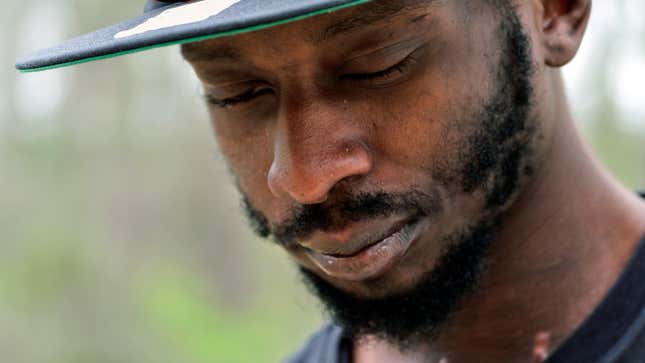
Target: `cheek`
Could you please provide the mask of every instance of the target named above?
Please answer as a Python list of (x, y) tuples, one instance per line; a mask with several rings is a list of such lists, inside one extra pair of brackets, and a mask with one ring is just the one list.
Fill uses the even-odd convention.
[[(479, 24), (475, 27), (458, 21), (441, 23), (441, 38), (434, 39), (433, 52), (424, 63), (422, 73), (406, 85), (384, 95), (381, 104), (387, 106), (368, 114), (377, 115), (378, 135), (378, 148), (399, 164), (416, 165), (429, 171), (449, 162), (457, 156), (466, 139), (479, 126), (482, 106), (494, 91), (495, 85), (490, 70), (496, 68), (492, 60), (498, 58), (495, 52), (500, 48), (493, 37), (483, 37), (494, 32), (494, 24)], [(453, 14), (453, 18), (459, 18), (459, 14)]]
[(241, 127), (238, 123), (215, 119), (217, 115), (211, 112), (211, 118), (217, 142), (222, 155), (242, 192), (248, 196), (253, 202), (253, 206), (263, 211), (270, 210), (271, 193), (267, 185), (267, 175), (273, 159), (271, 136), (266, 126), (259, 124), (254, 127)]
[(378, 148), (399, 164), (408, 165), (416, 165), (422, 169), (431, 170), (444, 167), (451, 160), (455, 159), (468, 136), (479, 126), (479, 114), (489, 91), (491, 81), (484, 65), (475, 62), (457, 63), (453, 58), (473, 59), (473, 56), (467, 57), (454, 49), (453, 54), (446, 54), (441, 61), (428, 67), (423, 76), (412, 84), (391, 97), (397, 102), (389, 102), (388, 107), (377, 122), (379, 126)]

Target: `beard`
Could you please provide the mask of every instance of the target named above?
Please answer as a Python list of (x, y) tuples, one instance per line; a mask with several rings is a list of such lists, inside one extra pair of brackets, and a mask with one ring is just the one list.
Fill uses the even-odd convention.
[[(532, 174), (530, 146), (536, 131), (529, 119), (533, 97), (531, 51), (530, 40), (524, 32), (516, 11), (509, 6), (498, 8), (502, 18), (496, 32), (502, 49), (500, 59), (493, 67), (494, 92), (472, 115), (480, 122), (469, 122), (479, 126), (460, 142), (457, 148), (458, 152), (444, 167), (437, 167), (432, 174), (437, 184), (458, 189), (464, 193), (483, 192), (485, 200), (481, 217), (456, 231), (452, 231), (440, 241), (442, 249), (435, 265), (416, 280), (412, 287), (395, 293), (371, 298), (359, 297), (336, 287), (315, 273), (303, 267), (299, 267), (304, 282), (311, 292), (319, 297), (334, 322), (343, 328), (347, 335), (355, 337), (374, 336), (388, 341), (402, 349), (421, 341), (428, 343), (437, 337), (464, 297), (475, 290), (486, 265), (487, 254), (495, 240), (494, 232), (503, 212), (521, 188), (521, 177)], [(399, 214), (411, 214), (420, 218), (440, 214), (442, 209), (437, 190), (413, 190), (401, 193), (379, 192), (345, 197), (332, 204), (303, 205), (299, 207), (292, 219), (272, 227), (264, 214), (254, 208), (248, 198), (242, 193), (243, 208), (255, 232), (262, 237), (270, 237), (278, 244), (288, 247), (317, 230), (338, 230), (355, 221), (377, 217), (387, 217)], [(371, 286), (376, 290), (387, 287), (374, 280)]]
[(437, 337), (443, 324), (458, 305), (460, 298), (475, 288), (483, 266), (485, 257), (493, 238), (492, 230), (488, 224), (482, 222), (479, 226), (463, 231), (442, 241), (443, 251), (435, 267), (425, 274), (413, 288), (400, 293), (379, 298), (362, 298), (354, 296), (337, 288), (313, 272), (301, 267), (299, 269), (304, 283), (323, 303), (332, 320), (343, 328), (345, 334), (358, 338), (370, 336), (385, 340), (404, 350), (419, 341), (428, 342)]

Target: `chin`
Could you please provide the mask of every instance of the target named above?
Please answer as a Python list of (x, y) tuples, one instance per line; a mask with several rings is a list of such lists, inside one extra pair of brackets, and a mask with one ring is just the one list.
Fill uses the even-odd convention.
[[(401, 343), (418, 336), (429, 337), (436, 333), (450, 315), (458, 306), (462, 298), (476, 289), (481, 272), (486, 263), (486, 256), (493, 239), (492, 227), (484, 222), (443, 241), (440, 256), (436, 259), (428, 261), (418, 254), (410, 254), (408, 264), (402, 264), (388, 273), (376, 279), (357, 282), (334, 281), (317, 272), (301, 267), (304, 282), (311, 291), (320, 298), (332, 319), (349, 331), (359, 335), (367, 334), (388, 337)], [(417, 258), (426, 262), (419, 263)]]

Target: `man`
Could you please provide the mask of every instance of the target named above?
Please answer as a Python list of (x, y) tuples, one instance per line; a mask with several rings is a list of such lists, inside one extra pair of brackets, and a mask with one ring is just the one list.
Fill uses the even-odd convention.
[(283, 247), (299, 267), (306, 283), (323, 301), (332, 318), (289, 362), (645, 362), (645, 236), (645, 202), (615, 181), (598, 162), (575, 128), (564, 94), (560, 68), (573, 58), (584, 35), (592, 0), (415, 0), (333, 1), (205, 0), (169, 5), (150, 0), (144, 16), (22, 59), (17, 66), (24, 70), (45, 69), (173, 43), (183, 43), (182, 52), (202, 82), (216, 137), (243, 196), (245, 209), (257, 233)]

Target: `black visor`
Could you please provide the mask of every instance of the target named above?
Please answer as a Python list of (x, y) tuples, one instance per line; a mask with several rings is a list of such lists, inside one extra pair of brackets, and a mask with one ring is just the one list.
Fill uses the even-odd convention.
[(145, 5), (143, 15), (64, 42), (56, 46), (35, 52), (17, 60), (16, 68), (24, 72), (45, 70), (127, 54), (163, 46), (193, 42), (212, 38), (232, 35), (266, 28), (364, 3), (371, 0), (211, 0), (189, 1), (167, 1), (149, 0)]

